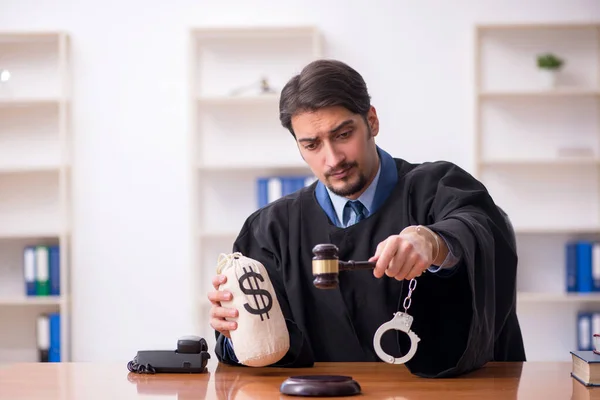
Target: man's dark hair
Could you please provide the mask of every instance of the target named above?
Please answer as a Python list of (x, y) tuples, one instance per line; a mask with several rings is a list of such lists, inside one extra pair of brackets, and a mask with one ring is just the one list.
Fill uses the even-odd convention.
[(281, 124), (295, 137), (292, 127), (291, 120), (296, 113), (317, 110), (321, 108), (333, 106), (341, 106), (356, 114), (360, 114), (365, 119), (370, 107), (370, 98), (364, 78), (355, 70), (346, 64), (338, 60), (323, 59), (312, 62), (305, 66), (300, 73), (289, 80), (281, 91), (279, 107)]

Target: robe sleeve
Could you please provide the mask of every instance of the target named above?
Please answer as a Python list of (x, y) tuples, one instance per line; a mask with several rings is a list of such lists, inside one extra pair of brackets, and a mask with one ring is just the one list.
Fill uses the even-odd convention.
[[(431, 377), (443, 377), (456, 376), (480, 368), (486, 363), (495, 359), (517, 361), (525, 361), (520, 330), (515, 319), (517, 254), (512, 227), (508, 218), (501, 210), (483, 184), (456, 165), (444, 161), (421, 165), (422, 172), (414, 182), (414, 197), (422, 206), (417, 213), (421, 221), (427, 221), (426, 226), (448, 239), (454, 246), (458, 246), (462, 261), (453, 269), (462, 268), (466, 269), (459, 279), (469, 280), (459, 286), (470, 288), (470, 294), (457, 311), (470, 316), (470, 327), (457, 334), (462, 335), (454, 344), (460, 343), (460, 354), (450, 368), (447, 364), (444, 370), (414, 366), (413, 372)], [(509, 350), (504, 354), (498, 354), (501, 347)], [(457, 281), (445, 280), (450, 284)]]
[[(269, 215), (269, 208), (257, 211), (247, 219), (233, 246), (233, 252), (239, 252), (245, 256), (258, 261), (264, 266), (267, 271), (283, 314), (290, 337), (290, 347), (284, 358), (269, 366), (276, 367), (289, 367), (293, 368), (304, 367), (312, 367), (314, 363), (314, 358), (308, 342), (299, 327), (295, 324), (283, 282), (281, 266), (275, 254), (271, 249), (275, 246), (274, 241), (268, 239), (266, 234), (269, 230), (268, 223), (264, 221)], [(226, 337), (219, 332), (215, 331), (217, 341), (215, 352), (219, 361), (229, 364), (240, 365), (232, 356), (233, 349), (226, 344)]]
[(460, 260), (460, 253), (457, 253), (458, 246), (454, 245), (442, 235), (440, 235), (448, 249), (448, 254), (440, 266), (433, 265), (427, 269), (432, 273), (438, 273), (444, 277), (444, 273), (451, 274), (453, 269)]

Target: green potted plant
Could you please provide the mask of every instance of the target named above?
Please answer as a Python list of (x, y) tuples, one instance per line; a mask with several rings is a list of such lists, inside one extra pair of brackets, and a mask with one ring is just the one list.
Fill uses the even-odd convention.
[(544, 87), (549, 88), (553, 88), (556, 86), (557, 76), (558, 72), (561, 70), (565, 63), (565, 61), (554, 54), (550, 53), (545, 53), (537, 55), (537, 65), (539, 70), (541, 74), (542, 80)]

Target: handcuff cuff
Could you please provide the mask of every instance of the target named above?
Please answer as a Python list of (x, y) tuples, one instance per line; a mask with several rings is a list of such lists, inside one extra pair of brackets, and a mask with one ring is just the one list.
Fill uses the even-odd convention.
[[(377, 355), (384, 361), (391, 364), (403, 364), (407, 362), (413, 357), (416, 352), (420, 338), (410, 329), (413, 321), (413, 317), (407, 313), (408, 309), (411, 304), (411, 296), (416, 287), (416, 279), (412, 278), (409, 284), (409, 290), (407, 296), (403, 301), (404, 312), (396, 312), (391, 320), (381, 325), (374, 334), (373, 344)], [(411, 341), (411, 346), (406, 355), (398, 358), (392, 356), (383, 351), (380, 341), (384, 333), (392, 329), (407, 333)], [(416, 228), (416, 232), (420, 234), (422, 231), (426, 231), (435, 239), (436, 247), (436, 252), (432, 259), (437, 259), (440, 249), (439, 241), (436, 235), (428, 228), (419, 224)]]
[[(373, 343), (376, 353), (382, 361), (392, 364), (403, 364), (409, 361), (416, 353), (420, 338), (410, 329), (414, 318), (406, 312), (411, 304), (411, 297), (412, 293), (416, 287), (416, 281), (414, 277), (410, 282), (408, 296), (403, 300), (404, 312), (396, 312), (391, 320), (381, 325), (374, 334)], [(408, 352), (404, 356), (397, 358), (386, 353), (381, 346), (381, 339), (384, 333), (392, 329), (407, 333), (411, 341), (411, 346)]]

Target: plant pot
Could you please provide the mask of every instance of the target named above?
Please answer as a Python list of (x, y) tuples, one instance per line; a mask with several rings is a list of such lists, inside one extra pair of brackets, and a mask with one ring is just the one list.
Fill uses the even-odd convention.
[(557, 84), (557, 79), (558, 71), (550, 69), (540, 69), (539, 71), (540, 83), (543, 89), (554, 89)]

